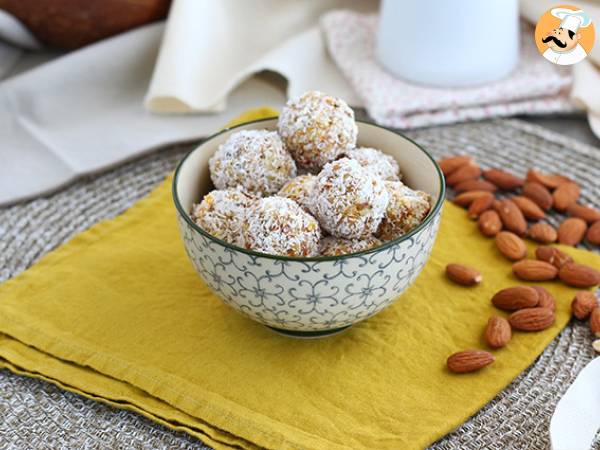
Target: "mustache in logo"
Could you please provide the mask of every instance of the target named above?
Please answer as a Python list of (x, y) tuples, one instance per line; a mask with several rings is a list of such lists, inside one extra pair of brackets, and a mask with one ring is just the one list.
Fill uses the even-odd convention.
[(548, 36), (544, 38), (543, 37), (542, 42), (545, 43), (552, 41), (559, 47), (562, 48), (564, 48), (568, 45), (557, 38), (554, 36)]

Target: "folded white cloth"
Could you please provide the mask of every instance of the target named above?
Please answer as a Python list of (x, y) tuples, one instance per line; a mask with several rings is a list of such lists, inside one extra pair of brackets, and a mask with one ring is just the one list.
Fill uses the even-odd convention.
[(568, 97), (568, 92), (572, 79), (569, 69), (550, 64), (539, 55), (531, 38), (531, 30), (523, 31), (521, 56), (519, 66), (511, 75), (502, 80), (481, 86), (465, 88), (437, 88), (412, 84), (392, 76), (376, 61), (374, 50), (378, 18), (376, 15), (366, 15), (351, 11), (344, 10), (327, 13), (321, 21), (331, 55), (364, 103), (370, 116), (379, 123), (392, 127), (409, 128), (519, 114), (527, 114), (574, 111), (575, 107)]

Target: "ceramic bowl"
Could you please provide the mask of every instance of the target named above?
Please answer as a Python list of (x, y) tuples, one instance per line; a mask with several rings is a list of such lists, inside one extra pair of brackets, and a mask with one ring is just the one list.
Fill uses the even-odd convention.
[(404, 182), (411, 187), (430, 193), (433, 203), (430, 213), (420, 225), (405, 235), (371, 250), (342, 256), (294, 258), (269, 255), (237, 247), (211, 236), (195, 224), (188, 214), (192, 206), (213, 188), (209, 177), (208, 160), (221, 144), (233, 133), (242, 129), (276, 129), (277, 119), (264, 119), (224, 130), (212, 136), (185, 157), (177, 167), (173, 182), (173, 195), (180, 231), (188, 257), (203, 281), (227, 304), (247, 317), (284, 334), (300, 337), (317, 337), (333, 334), (374, 315), (394, 302), (415, 280), (427, 262), (437, 234), (445, 191), (444, 177), (434, 159), (420, 146), (401, 134), (370, 123), (358, 122), (358, 145), (378, 148), (395, 157), (401, 168)]

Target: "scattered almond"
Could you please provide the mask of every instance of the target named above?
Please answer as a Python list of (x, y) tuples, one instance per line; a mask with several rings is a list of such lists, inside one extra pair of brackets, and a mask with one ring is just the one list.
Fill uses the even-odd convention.
[(527, 229), (527, 223), (523, 214), (516, 204), (510, 200), (507, 199), (501, 200), (493, 205), (499, 214), (505, 228), (520, 236), (525, 236)]
[(469, 191), (485, 191), (494, 192), (498, 189), (495, 185), (485, 180), (477, 179), (469, 179), (471, 180), (466, 180), (455, 185), (453, 189), (457, 193)]
[(488, 196), (491, 194), (487, 191), (468, 191), (457, 195), (453, 200), (455, 204), (464, 208), (468, 208), (473, 201), (478, 198), (482, 196)]
[(480, 283), (482, 279), (481, 273), (475, 269), (461, 264), (452, 263), (446, 266), (446, 274), (449, 279), (458, 284), (465, 286), (471, 286)]
[(592, 292), (586, 291), (579, 291), (575, 296), (572, 302), (571, 307), (573, 315), (578, 319), (583, 320), (587, 319), (590, 315), (593, 310), (597, 305), (597, 300), (595, 296)]
[(570, 286), (581, 288), (586, 288), (593, 287), (600, 284), (600, 272), (593, 268), (582, 264), (572, 263), (568, 263), (560, 268), (559, 277), (564, 283)]
[(589, 228), (586, 235), (586, 238), (590, 244), (596, 245), (600, 245), (600, 221), (596, 221), (598, 222), (593, 223)]
[(493, 203), (495, 199), (493, 195), (490, 192), (488, 196), (483, 195), (475, 199), (471, 204), (468, 209), (467, 213), (469, 218), (473, 219), (477, 219), (481, 213), (491, 208)]
[(484, 334), (484, 337), (488, 345), (492, 348), (497, 349), (506, 346), (512, 337), (512, 331), (509, 323), (505, 318), (497, 316), (492, 316), (488, 321)]
[(600, 337), (600, 307), (595, 307), (590, 316), (590, 320), (589, 322), (590, 328), (595, 337)]
[(545, 218), (545, 213), (535, 202), (528, 198), (523, 196), (514, 196), (510, 198), (519, 208), (527, 219), (534, 220), (540, 220)]
[(522, 191), (523, 196), (527, 197), (536, 203), (541, 209), (546, 210), (550, 209), (553, 204), (553, 199), (552, 195), (545, 186), (537, 182), (529, 181), (524, 184)]
[(499, 188), (505, 190), (512, 190), (517, 188), (523, 186), (524, 180), (508, 172), (498, 169), (490, 169), (483, 172), (483, 177), (495, 185)]
[(553, 206), (556, 210), (561, 211), (566, 211), (570, 207), (577, 202), (580, 194), (580, 189), (579, 185), (573, 182), (569, 182), (560, 185), (553, 193)]
[(543, 287), (539, 286), (532, 286), (532, 288), (536, 290), (538, 294), (539, 298), (539, 303), (538, 301), (537, 307), (542, 308), (548, 308), (555, 312), (556, 306), (556, 301), (554, 297), (548, 290)]
[(555, 189), (561, 185), (572, 181), (569, 178), (561, 175), (556, 174), (548, 175), (534, 169), (530, 169), (527, 174), (526, 178), (528, 181), (532, 181), (537, 182), (543, 185), (549, 189)]
[(540, 246), (535, 250), (536, 258), (549, 263), (560, 269), (563, 265), (574, 262), (572, 257), (555, 247), (547, 246)]
[(596, 339), (593, 343), (592, 346), (594, 350), (596, 353), (600, 353), (600, 339)]
[(523, 331), (541, 331), (551, 326), (555, 320), (554, 312), (546, 308), (526, 308), (517, 311), (511, 314), (508, 319), (511, 326), (515, 329)]
[(495, 360), (494, 356), (490, 353), (482, 350), (471, 349), (469, 350), (462, 351), (452, 354), (447, 360), (447, 366), (449, 370), (455, 373), (464, 373), (476, 371), (490, 364)]
[(536, 260), (523, 260), (513, 264), (512, 269), (514, 274), (520, 279), (528, 281), (547, 281), (556, 278), (559, 270), (553, 265), (544, 261)]
[(557, 231), (551, 225), (543, 223), (538, 223), (531, 226), (528, 231), (528, 236), (535, 241), (540, 243), (547, 244), (555, 242), (557, 238)]
[(480, 178), (481, 172), (480, 166), (473, 162), (468, 163), (468, 164), (461, 166), (447, 177), (446, 181), (448, 185), (453, 186), (459, 183), (467, 180)]
[(566, 245), (574, 246), (580, 243), (584, 237), (587, 229), (587, 225), (585, 221), (579, 218), (572, 217), (563, 221), (559, 227), (557, 233), (559, 243)]
[(512, 287), (506, 288), (499, 291), (492, 297), (492, 301), (493, 305), (500, 309), (510, 311), (537, 306), (539, 302), (539, 294), (534, 288), (527, 286), (514, 286)]
[(584, 220), (589, 224), (595, 222), (600, 221), (600, 211), (590, 207), (578, 204), (573, 204), (567, 210), (569, 215), (573, 217), (577, 217)]
[(524, 242), (520, 237), (513, 233), (508, 231), (502, 231), (497, 234), (495, 240), (496, 245), (500, 252), (508, 259), (512, 261), (520, 260), (526, 257), (527, 253), (527, 248)]
[(468, 164), (473, 162), (473, 157), (466, 155), (462, 155), (458, 156), (453, 156), (444, 158), (438, 161), (440, 168), (445, 176), (449, 175), (460, 167)]
[(492, 237), (497, 235), (501, 231), (502, 227), (502, 223), (499, 214), (494, 210), (487, 210), (481, 214), (478, 220), (478, 227), (480, 231), (484, 236), (488, 237)]

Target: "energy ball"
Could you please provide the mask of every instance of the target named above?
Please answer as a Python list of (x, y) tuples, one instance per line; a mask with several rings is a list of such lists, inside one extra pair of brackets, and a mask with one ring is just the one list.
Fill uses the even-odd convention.
[(354, 118), (354, 112), (343, 100), (315, 91), (309, 91), (299, 97), (289, 100), (283, 109), (278, 122), (279, 132), (287, 148), (299, 166), (306, 169), (312, 173), (317, 173), (327, 163), (335, 160), (343, 153), (355, 147), (358, 131)]
[(194, 204), (191, 213), (191, 217), (194, 222), (209, 234), (217, 238), (232, 244), (240, 246), (243, 244), (241, 237), (242, 225), (247, 208), (256, 200), (246, 194), (237, 190), (230, 189), (228, 190), (214, 190), (205, 196), (200, 204)]
[(400, 181), (401, 178), (398, 164), (392, 156), (388, 155), (377, 149), (366, 147), (360, 147), (346, 152), (346, 156), (357, 161), (366, 169), (372, 172), (387, 181)]
[(277, 195), (283, 197), (289, 198), (293, 200), (309, 212), (311, 211), (310, 203), (312, 191), (314, 187), (316, 179), (316, 176), (310, 174), (298, 176), (287, 182), (280, 190)]
[(296, 165), (289, 153), (285, 150), (282, 140), (276, 132), (264, 130), (241, 130), (231, 135), (218, 149), (209, 161), (210, 175), (214, 185), (218, 189), (235, 188), (239, 186), (248, 193), (260, 196), (267, 196), (276, 192), (291, 178), (296, 177)]
[(384, 216), (389, 200), (389, 196), (384, 183), (380, 178), (365, 170), (357, 161), (347, 158), (343, 158), (326, 165), (317, 177), (314, 188), (311, 203), (312, 211), (325, 231), (333, 236), (351, 239), (359, 239), (368, 237), (376, 232)]
[(320, 253), (324, 256), (336, 256), (364, 251), (379, 246), (382, 242), (377, 238), (373, 236), (358, 240), (354, 239), (352, 240), (330, 236), (321, 239)]
[(401, 182), (385, 182), (390, 198), (386, 213), (376, 234), (382, 241), (387, 241), (395, 239), (405, 234), (417, 226), (422, 222), (429, 212), (431, 207), (431, 200), (429, 195), (425, 192), (412, 190)]
[(293, 257), (305, 257), (318, 255), (321, 233), (319, 225), (315, 218), (306, 212), (293, 200), (282, 197), (275, 196), (260, 199), (249, 208), (242, 230), (245, 247), (252, 250), (269, 254)]

